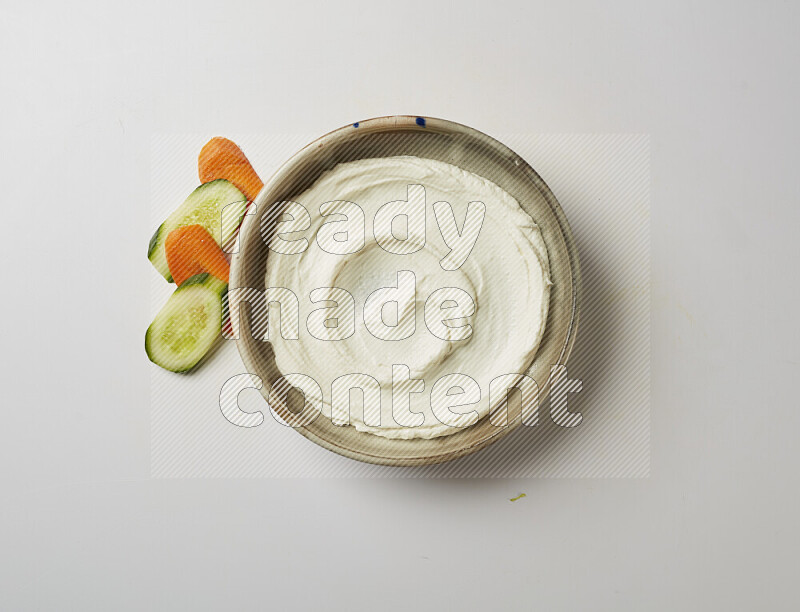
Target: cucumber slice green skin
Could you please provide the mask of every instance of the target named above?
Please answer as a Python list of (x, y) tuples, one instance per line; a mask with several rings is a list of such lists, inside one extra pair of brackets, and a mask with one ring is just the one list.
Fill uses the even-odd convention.
[(148, 258), (159, 273), (171, 284), (174, 280), (170, 272), (166, 257), (164, 245), (166, 234), (162, 234), (165, 224), (162, 223), (151, 238), (148, 250)]
[(178, 287), (155, 318), (146, 332), (145, 349), (150, 360), (164, 369), (175, 372), (185, 372), (193, 368), (210, 349), (220, 336), (227, 293), (227, 284), (206, 272), (191, 277)]
[[(236, 233), (246, 210), (247, 200), (240, 190), (227, 180), (218, 179), (204, 184), (193, 191), (180, 207), (173, 212), (156, 231), (150, 241), (148, 249), (148, 258), (156, 269), (169, 282), (173, 282), (166, 257), (164, 245), (167, 237), (171, 231), (181, 226), (199, 224), (206, 228), (218, 244), (223, 247)], [(222, 227), (224, 209), (224, 226)]]

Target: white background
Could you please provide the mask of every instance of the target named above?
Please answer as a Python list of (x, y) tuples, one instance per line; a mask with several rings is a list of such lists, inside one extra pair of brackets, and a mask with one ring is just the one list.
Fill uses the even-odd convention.
[[(726, 609), (793, 609), (797, 606), (798, 493), (797, 327), (798, 194), (798, 7), (790, 3), (459, 3), (354, 3), (315, 6), (292, 3), (3, 3), (1, 7), (2, 104), (5, 291), (2, 296), (3, 420), (0, 436), (0, 610), (247, 609)], [(150, 271), (141, 240), (149, 234), (149, 145), (152, 132), (319, 134), (362, 118), (397, 113), (439, 116), (497, 133), (650, 132), (652, 160), (652, 477), (644, 480), (187, 480), (149, 480), (149, 371), (141, 340), (151, 316), (147, 288)]]

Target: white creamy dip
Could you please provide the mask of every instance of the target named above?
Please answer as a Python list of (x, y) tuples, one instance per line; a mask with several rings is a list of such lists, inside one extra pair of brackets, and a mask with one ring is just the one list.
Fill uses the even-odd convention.
[[(533, 360), (544, 331), (550, 292), (548, 254), (538, 226), (511, 195), (486, 179), (444, 162), (408, 156), (361, 160), (338, 165), (293, 200), (308, 211), (308, 218), (297, 205), (278, 221), (278, 242), (271, 243), (266, 268), (266, 288), (287, 288), (298, 297), (300, 327), (286, 339), (279, 332), (277, 306), (270, 307), (270, 336), (278, 368), (283, 374), (300, 373), (315, 379), (322, 391), (322, 412), (337, 423), (348, 422), (340, 409), (342, 399), (353, 400), (348, 423), (362, 431), (391, 438), (431, 438), (455, 433), (486, 415), (490, 411), (489, 384), (496, 377), (524, 372)], [(336, 378), (355, 373), (373, 377), (361, 401), (361, 392), (333, 394)], [(370, 389), (380, 386), (380, 404)], [(418, 380), (400, 384), (404, 374)], [(393, 411), (393, 370), (395, 378)]]

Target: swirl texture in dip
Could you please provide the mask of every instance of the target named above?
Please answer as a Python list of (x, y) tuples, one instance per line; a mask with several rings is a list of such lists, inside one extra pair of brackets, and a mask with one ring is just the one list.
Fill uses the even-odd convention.
[[(362, 403), (355, 392), (348, 422), (361, 431), (391, 438), (430, 438), (451, 434), (476, 422), (490, 411), (489, 383), (498, 376), (523, 373), (530, 365), (541, 341), (547, 316), (550, 288), (548, 254), (538, 226), (513, 197), (492, 182), (442, 161), (405, 156), (362, 160), (341, 164), (321, 176), (310, 188), (293, 200), (307, 209), (310, 219), (306, 230), (281, 234), (285, 240), (308, 239), (307, 249), (289, 255), (271, 250), (267, 259), (266, 286), (290, 289), (299, 299), (299, 328), (296, 340), (283, 338), (272, 318), (270, 340), (281, 373), (302, 373), (316, 380), (323, 392), (323, 413), (331, 417), (332, 385), (337, 378), (355, 373), (368, 375), (378, 381), (380, 398), (366, 390)], [(341, 288), (353, 295), (354, 313), (344, 308), (337, 309), (336, 326), (354, 328), (348, 337), (336, 340), (315, 338), (326, 331), (309, 332), (311, 312), (343, 303), (321, 301), (338, 296), (328, 288)], [(484, 203), (485, 214), (471, 252), (454, 258), (446, 241), (453, 245), (453, 226), (441, 222), (449, 211), (438, 202), (449, 202), (459, 234), (464, 233), (469, 203)], [(423, 193), (425, 217), (397, 217), (388, 236), (384, 225), (374, 230), (375, 215), (389, 202), (418, 201)], [(414, 298), (389, 304), (382, 309), (364, 308), (374, 291), (387, 287), (398, 287), (413, 278)], [(425, 318), (426, 300), (443, 288), (427, 306), (435, 310), (457, 304), (471, 315), (458, 317), (434, 333)], [(480, 398), (442, 413), (436, 406), (449, 391), (436, 382), (449, 374), (446, 386), (465, 393), (465, 400), (477, 399), (470, 379), (478, 384)], [(407, 405), (393, 413), (392, 372), (425, 382), (405, 382)], [(407, 253), (388, 252), (383, 245), (411, 235), (413, 223), (424, 224), (424, 244), (407, 239)], [(363, 245), (353, 252), (340, 254), (332, 241), (347, 238), (340, 250), (358, 247), (361, 239), (352, 206), (335, 202), (353, 202), (363, 213)], [(370, 331), (382, 326), (398, 325), (397, 331), (380, 338)], [(473, 204), (470, 213), (474, 220), (480, 220), (480, 205)]]

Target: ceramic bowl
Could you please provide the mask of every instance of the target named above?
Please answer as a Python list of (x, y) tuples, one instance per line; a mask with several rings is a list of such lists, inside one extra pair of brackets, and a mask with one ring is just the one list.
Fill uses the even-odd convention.
[[(232, 258), (231, 286), (264, 291), (267, 246), (261, 235), (262, 220), (273, 203), (289, 200), (303, 192), (323, 173), (340, 163), (369, 158), (408, 155), (444, 161), (486, 178), (510, 193), (540, 226), (549, 254), (552, 282), (549, 310), (544, 336), (535, 358), (525, 373), (534, 378), (539, 385), (541, 402), (549, 391), (548, 379), (551, 365), (566, 363), (576, 338), (580, 298), (580, 281), (578, 257), (572, 235), (563, 211), (552, 192), (531, 166), (506, 146), (477, 130), (447, 120), (414, 116), (391, 116), (370, 119), (340, 128), (319, 138), (294, 155), (269, 179), (254, 202), (256, 212), (247, 216), (240, 232), (239, 250)], [(360, 432), (349, 426), (337, 426), (323, 416), (296, 430), (311, 441), (349, 458), (372, 463), (397, 466), (419, 466), (452, 460), (477, 451), (501, 439), (522, 423), (517, 402), (511, 402), (507, 427), (494, 426), (487, 417), (455, 434), (432, 439), (394, 440)], [(249, 308), (243, 304), (237, 346), (248, 372), (258, 376), (263, 382), (261, 393), (266, 399), (274, 382), (280, 377), (271, 344), (253, 335), (254, 322)], [(285, 419), (302, 408), (302, 393), (287, 395), (299, 399), (299, 405), (292, 405), (292, 399), (271, 408)], [(274, 223), (274, 215), (262, 221)], [(488, 203), (487, 214), (492, 214)]]

